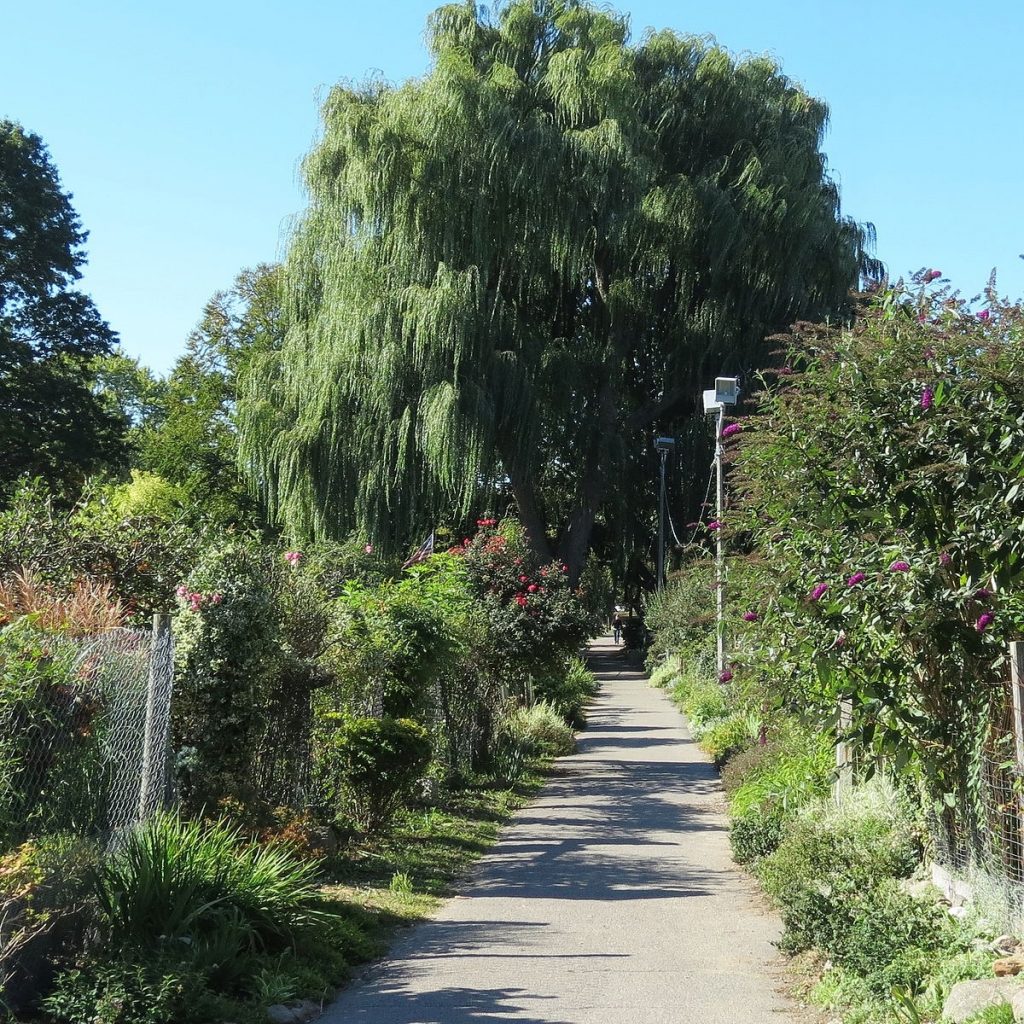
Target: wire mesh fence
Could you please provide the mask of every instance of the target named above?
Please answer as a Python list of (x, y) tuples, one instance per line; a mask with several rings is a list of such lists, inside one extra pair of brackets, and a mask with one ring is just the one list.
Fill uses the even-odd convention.
[(933, 813), (929, 820), (934, 862), (948, 873), (954, 887), (966, 883), (959, 891), (966, 894), (984, 915), (1008, 928), (1024, 928), (1024, 762), (1019, 753), (1024, 741), (1015, 722), (1014, 688), (1019, 682), (1009, 680), (993, 703), (988, 736), (977, 764), (976, 807), (955, 807), (943, 818)]
[(26, 632), (19, 644), (8, 643), (2, 656), (6, 690), (0, 706), (0, 850), (47, 835), (70, 834), (110, 840), (160, 807), (167, 800), (170, 708), (173, 683), (173, 641), (165, 618), (153, 630), (117, 628), (93, 636), (81, 637)]

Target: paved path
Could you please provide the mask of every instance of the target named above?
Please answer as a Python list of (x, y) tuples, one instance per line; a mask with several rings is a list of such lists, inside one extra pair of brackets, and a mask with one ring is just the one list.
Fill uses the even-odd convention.
[(731, 863), (719, 780), (664, 694), (650, 687), (642, 673), (627, 671), (608, 639), (591, 644), (592, 665), (604, 682), (575, 755), (561, 760), (537, 801), (518, 814), (459, 895), (444, 906), (436, 918), (413, 929), (397, 943), (389, 957), (346, 991), (321, 1020), (327, 1024), (474, 1024), (480, 1022), (564, 1024), (793, 1024), (786, 1003), (775, 991), (777, 922), (758, 907), (751, 884)]

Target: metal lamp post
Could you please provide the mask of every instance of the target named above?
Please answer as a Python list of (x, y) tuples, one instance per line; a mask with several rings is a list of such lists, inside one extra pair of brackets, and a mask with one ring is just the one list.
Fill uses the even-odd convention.
[(654, 445), (660, 456), (660, 477), (658, 523), (657, 571), (656, 584), (656, 589), (660, 590), (665, 584), (665, 523), (666, 501), (666, 466), (668, 453), (675, 447), (675, 439), (670, 437), (659, 437), (655, 439)]
[[(722, 437), (726, 405), (736, 405), (739, 391), (737, 378), (718, 377), (715, 382), (715, 389), (702, 392), (705, 413), (716, 415), (715, 440), (716, 506), (716, 520), (721, 524), (724, 508), (723, 446)], [(716, 532), (716, 653), (717, 672), (720, 676), (725, 671), (724, 636), (724, 593), (725, 577), (724, 544), (721, 526)]]

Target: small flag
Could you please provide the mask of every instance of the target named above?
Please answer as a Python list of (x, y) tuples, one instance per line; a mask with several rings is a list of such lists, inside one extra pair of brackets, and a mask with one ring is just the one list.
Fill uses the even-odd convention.
[(402, 568), (404, 569), (423, 561), (432, 555), (434, 551), (434, 532), (432, 531), (427, 538), (407, 561), (403, 563)]

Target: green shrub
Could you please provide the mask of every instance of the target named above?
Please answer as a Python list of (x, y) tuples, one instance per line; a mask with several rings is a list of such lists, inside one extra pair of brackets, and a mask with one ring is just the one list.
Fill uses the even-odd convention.
[(93, 886), (99, 909), (99, 927), (107, 947), (119, 950), (189, 950), (189, 959), (199, 967), (218, 964), (222, 969), (250, 952), (286, 948), (297, 930), (323, 920), (315, 879), (316, 864), (301, 861), (281, 846), (259, 846), (243, 842), (239, 833), (221, 823), (188, 822), (173, 814), (158, 815), (129, 834), (115, 853), (93, 870)]
[(196, 995), (204, 989), (205, 979), (200, 975), (191, 974), (176, 964), (130, 963), (97, 957), (83, 959), (76, 967), (61, 974), (52, 993), (43, 1001), (43, 1008), (52, 1019), (63, 1024), (183, 1024), (190, 1021), (209, 1019), (196, 1004)]
[(753, 813), (790, 814), (810, 800), (825, 796), (829, 791), (834, 775), (834, 751), (830, 737), (824, 734), (811, 734), (790, 726), (764, 747), (755, 747), (738, 755), (724, 770), (723, 779), (726, 788), (731, 791), (729, 806), (732, 817), (743, 818)]
[(681, 672), (681, 665), (679, 657), (674, 655), (667, 657), (655, 666), (651, 667), (649, 681), (651, 685), (657, 688), (665, 688), (671, 685), (674, 680)]
[(327, 787), (339, 811), (346, 813), (358, 827), (368, 832), (379, 831), (389, 824), (398, 808), (411, 797), (417, 779), (423, 775), (431, 756), (431, 747), (426, 729), (412, 720), (363, 717), (343, 720), (330, 736), (326, 753)]
[(267, 722), (268, 705), (282, 665), (281, 612), (277, 580), (283, 569), (269, 552), (258, 544), (235, 541), (208, 550), (180, 589), (175, 625), (175, 688), (172, 706), (172, 732), (178, 756), (179, 789), (184, 805), (195, 813), (228, 797), (250, 803), (254, 758)]
[(920, 860), (920, 837), (918, 828), (902, 801), (887, 787), (879, 783), (857, 789), (840, 802), (824, 801), (810, 806), (793, 818), (777, 850), (758, 862), (757, 871), (766, 892), (779, 909), (785, 926), (782, 946), (790, 952), (816, 947), (863, 973), (881, 968), (909, 943), (903, 922), (908, 920), (916, 931), (912, 944), (928, 948), (938, 939), (925, 906), (891, 884), (891, 880), (908, 877)]
[(728, 716), (730, 708), (722, 687), (716, 682), (705, 679), (695, 679), (684, 675), (674, 686), (672, 693), (673, 699), (683, 710), (689, 723), (692, 734), (699, 739), (711, 725)]
[(543, 700), (528, 708), (517, 709), (512, 716), (516, 721), (515, 729), (525, 737), (533, 753), (539, 756), (564, 756), (575, 752), (575, 741), (572, 730), (555, 708)]
[(941, 943), (947, 919), (937, 906), (907, 893), (895, 878), (884, 878), (876, 885), (868, 885), (848, 895), (844, 905), (849, 925), (835, 931), (835, 939), (830, 951), (838, 963), (865, 976), (869, 984), (881, 993), (888, 993), (894, 984), (909, 985), (919, 983), (927, 968), (927, 959)]
[(733, 714), (714, 723), (704, 732), (700, 740), (700, 746), (714, 761), (716, 765), (720, 767), (735, 755), (752, 744), (757, 739), (757, 725), (747, 715)]
[(585, 724), (584, 709), (589, 700), (596, 694), (598, 686), (596, 679), (580, 658), (572, 657), (563, 671), (545, 674), (534, 680), (534, 694), (537, 700), (545, 702), (553, 707), (567, 724), (575, 728), (582, 728)]
[(731, 820), (730, 831), (730, 840), (734, 859), (741, 864), (752, 864), (771, 853), (777, 848), (783, 836), (784, 820), (781, 814), (757, 811)]

